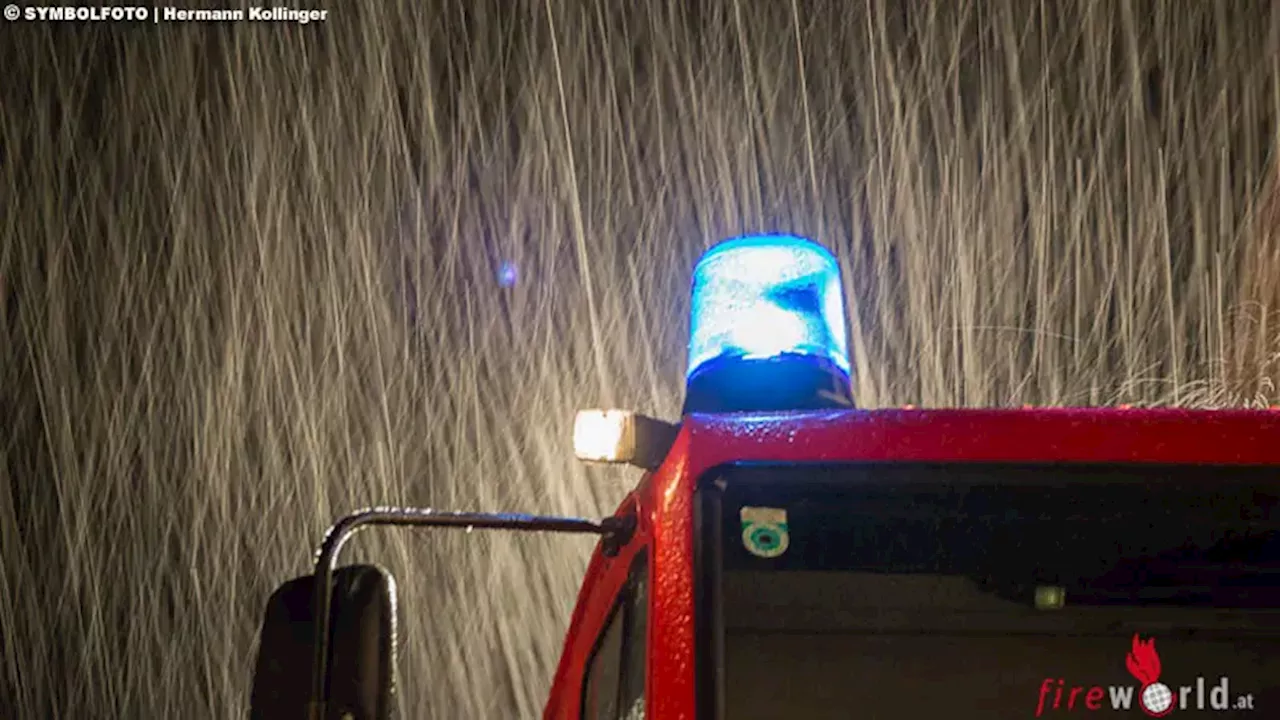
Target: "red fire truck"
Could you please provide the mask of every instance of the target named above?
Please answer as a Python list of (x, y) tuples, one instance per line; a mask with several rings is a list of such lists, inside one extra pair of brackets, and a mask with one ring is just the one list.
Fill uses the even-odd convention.
[(707, 251), (694, 272), (687, 394), (678, 425), (618, 410), (584, 411), (575, 421), (575, 451), (584, 461), (632, 464), (647, 472), (610, 518), (597, 520), (383, 508), (361, 511), (340, 519), (321, 544), (314, 574), (285, 584), (268, 601), (251, 702), (253, 718), (390, 718), (395, 692), (395, 584), (381, 568), (337, 565), (340, 548), (354, 531), (377, 524), (592, 533), (601, 536), (584, 577), (544, 716), (545, 720), (671, 720), (1017, 718), (1134, 712), (1154, 716), (1191, 711), (1222, 717), (1280, 718), (1280, 412), (1147, 409), (855, 409), (840, 277), (834, 256), (816, 243), (786, 235), (732, 239)]

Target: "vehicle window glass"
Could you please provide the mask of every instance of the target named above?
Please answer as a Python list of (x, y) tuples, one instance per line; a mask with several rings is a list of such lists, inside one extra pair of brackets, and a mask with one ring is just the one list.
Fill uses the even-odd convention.
[(645, 716), (646, 649), (647, 635), (647, 556), (642, 554), (634, 561), (627, 585), (620, 594), (613, 613), (604, 630), (588, 665), (582, 713), (583, 720), (642, 720)]
[(582, 717), (586, 720), (615, 720), (618, 716), (618, 694), (621, 671), (621, 654), (624, 625), (622, 607), (618, 607), (603, 632), (601, 640), (589, 664), (584, 705)]
[(621, 720), (642, 720), (645, 716), (645, 697), (647, 638), (647, 557), (641, 556), (636, 560), (632, 573), (630, 596), (627, 600), (627, 629), (624, 644), (625, 659), (622, 692)]
[[(1047, 464), (974, 464), (860, 463), (840, 466), (734, 467), (703, 484), (707, 557), (704, 580), (708, 602), (705, 676), (722, 684), (705, 688), (725, 720), (771, 717), (846, 720), (852, 708), (882, 720), (1088, 717), (1143, 709), (1147, 715), (1215, 707), (1214, 719), (1280, 717), (1280, 615), (1280, 495), (1274, 467)], [(1197, 700), (1197, 687), (1218, 687), (1218, 705)]]

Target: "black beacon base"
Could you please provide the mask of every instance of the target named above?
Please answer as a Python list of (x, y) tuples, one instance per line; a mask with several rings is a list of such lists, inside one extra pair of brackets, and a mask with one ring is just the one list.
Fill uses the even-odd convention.
[(849, 376), (831, 360), (810, 355), (784, 354), (776, 357), (759, 359), (730, 357), (713, 360), (698, 369), (687, 382), (686, 394), (682, 415), (693, 413), (769, 412), (855, 408)]

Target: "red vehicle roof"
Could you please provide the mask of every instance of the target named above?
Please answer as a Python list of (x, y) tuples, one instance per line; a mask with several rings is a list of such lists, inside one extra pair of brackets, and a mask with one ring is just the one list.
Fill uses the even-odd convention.
[(1038, 408), (1034, 409), (902, 409), (769, 414), (693, 415), (686, 419), (682, 434), (687, 434), (687, 461), (696, 474), (721, 463), (737, 461), (830, 462), (863, 461), (971, 462), (1049, 462), (1280, 465), (1280, 410), (1209, 410), (1085, 408)]

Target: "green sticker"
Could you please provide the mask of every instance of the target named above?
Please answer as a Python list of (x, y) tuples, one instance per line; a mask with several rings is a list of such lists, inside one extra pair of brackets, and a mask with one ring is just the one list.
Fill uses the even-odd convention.
[(765, 558), (775, 558), (785, 554), (790, 543), (786, 511), (782, 509), (772, 508), (742, 507), (740, 513), (744, 547), (753, 555)]

